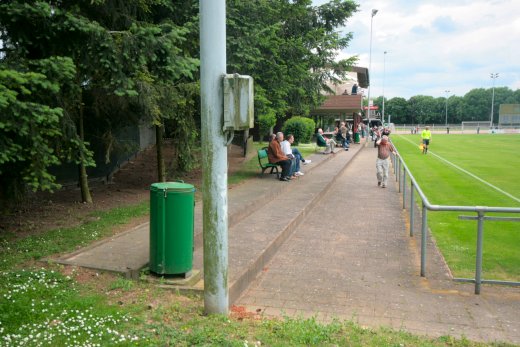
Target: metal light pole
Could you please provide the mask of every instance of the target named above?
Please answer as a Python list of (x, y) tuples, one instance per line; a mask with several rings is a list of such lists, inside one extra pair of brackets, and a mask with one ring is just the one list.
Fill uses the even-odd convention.
[(492, 96), (491, 108), (490, 123), (490, 128), (492, 128), (493, 124), (494, 103), (494, 99), (495, 91), (494, 93), (495, 85), (495, 79), (499, 77), (499, 73), (491, 73), (490, 76), (491, 77), (493, 81)]
[(448, 121), (448, 93), (450, 93), (450, 90), (446, 90), (444, 91), (446, 94), (446, 112), (445, 123), (447, 129), (448, 124), (447, 119)]
[(384, 65), (383, 84), (383, 91), (382, 110), (382, 123), (384, 126), (385, 112), (385, 84), (386, 66), (386, 57), (387, 51), (384, 51)]
[[(372, 43), (372, 35), (373, 17), (377, 14), (378, 10), (376, 9), (372, 9), (371, 16), (370, 36), (369, 57), (369, 75), (370, 77), (371, 69), (371, 63)], [(370, 93), (371, 89), (370, 84), (370, 79), (369, 77), (368, 84), (368, 97), (367, 118), (367, 122), (371, 121), (370, 120)]]
[(203, 181), (202, 185), (203, 195), (203, 252), (204, 274), (204, 306), (206, 314), (227, 314), (229, 305), (228, 282), (228, 221), (227, 180), (227, 156), (226, 137), (222, 130), (223, 108), (223, 86), (222, 79), (226, 72), (226, 29), (225, 0), (200, 0), (200, 43), (201, 83), (202, 155)]

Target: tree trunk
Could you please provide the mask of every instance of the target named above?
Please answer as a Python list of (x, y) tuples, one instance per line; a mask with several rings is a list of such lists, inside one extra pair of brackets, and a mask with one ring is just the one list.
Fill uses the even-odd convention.
[(163, 126), (159, 126), (155, 125), (156, 133), (156, 146), (157, 158), (158, 180), (160, 182), (164, 182), (166, 181), (166, 177), (164, 160), (162, 148), (163, 148)]
[[(83, 203), (93, 203), (92, 198), (89, 189), (88, 182), (88, 178), (84, 161), (84, 155), (83, 151), (80, 151), (80, 161), (79, 168), (81, 196)], [(80, 95), (79, 118), (79, 131), (80, 139), (84, 144), (84, 137), (83, 114), (83, 107), (82, 98)]]

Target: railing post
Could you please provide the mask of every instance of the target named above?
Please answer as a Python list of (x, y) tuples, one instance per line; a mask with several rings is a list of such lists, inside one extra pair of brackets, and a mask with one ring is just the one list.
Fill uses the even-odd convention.
[(396, 183), (399, 179), (400, 173), (400, 165), (399, 165), (400, 163), (397, 157), (395, 156), (394, 155), (396, 164), (395, 166), (396, 174)]
[(426, 254), (427, 232), (427, 209), (423, 202), (422, 213), (422, 222), (421, 243), (421, 277), (425, 277), (425, 272)]
[(478, 224), (477, 237), (476, 262), (475, 285), (475, 294), (480, 294), (482, 279), (481, 277), (482, 273), (482, 266), (483, 244), (483, 233), (484, 213), (480, 211), (478, 213)]
[(402, 181), (401, 183), (402, 178), (401, 173), (401, 164), (399, 158), (396, 158), (396, 160), (399, 164), (399, 171), (398, 169), (399, 175), (398, 183), (399, 185), (399, 192), (401, 192), (401, 185)]
[(403, 168), (403, 180), (402, 184), (403, 188), (403, 209), (407, 208), (406, 207), (406, 202), (405, 204), (406, 198), (406, 171), (404, 167)]
[(414, 202), (414, 185), (412, 180), (409, 182), (411, 183), (410, 194), (410, 237), (413, 237), (414, 231), (414, 207), (415, 209)]

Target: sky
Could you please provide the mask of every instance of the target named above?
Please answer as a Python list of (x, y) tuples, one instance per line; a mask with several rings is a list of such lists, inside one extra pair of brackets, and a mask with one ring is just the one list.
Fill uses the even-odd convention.
[[(520, 89), (520, 0), (355, 0), (359, 5), (359, 11), (354, 14), (340, 31), (354, 34), (349, 46), (338, 54), (338, 58), (345, 58), (357, 55), (359, 59), (357, 66), (370, 67), (371, 98), (383, 95), (388, 99), (395, 97), (403, 97), (407, 99), (415, 95), (427, 95), (435, 97), (463, 96), (472, 89), (478, 88), (491, 89), (494, 81), (496, 87), (508, 87), (513, 90)], [(370, 60), (370, 37), (371, 21), (372, 19), (372, 51)], [(328, 0), (313, 0), (314, 5), (325, 4)], [(377, 15), (371, 18), (372, 9), (378, 9)], [(491, 73), (498, 73), (498, 78), (492, 80)]]

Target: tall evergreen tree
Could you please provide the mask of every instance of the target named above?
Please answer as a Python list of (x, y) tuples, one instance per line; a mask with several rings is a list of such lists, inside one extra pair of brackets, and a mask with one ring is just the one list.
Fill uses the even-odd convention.
[[(53, 57), (69, 57), (74, 64), (76, 74), (70, 88), (62, 89), (52, 104), (63, 109), (62, 126), (70, 129), (62, 133), (68, 136), (65, 142), (68, 152), (74, 154), (69, 159), (79, 164), (82, 200), (91, 203), (86, 172), (86, 167), (93, 164), (92, 153), (88, 150), (85, 129), (100, 129), (104, 131), (103, 138), (110, 138), (110, 124), (134, 121), (140, 117), (130, 106), (139, 95), (139, 86), (147, 83), (155, 88), (171, 87), (185, 77), (191, 78), (198, 61), (188, 56), (183, 48), (185, 37), (189, 30), (171, 21), (168, 16), (173, 12), (173, 3), (160, 0), (133, 1), (101, 0), (87, 2), (79, 1), (5, 1), (0, 6), (0, 30), (3, 47), (3, 62), (10, 62), (12, 68), (17, 69), (32, 62)], [(140, 105), (146, 109), (157, 109), (157, 103), (145, 102)], [(142, 113), (162, 116), (161, 110)], [(92, 124), (101, 121), (101, 126)]]

